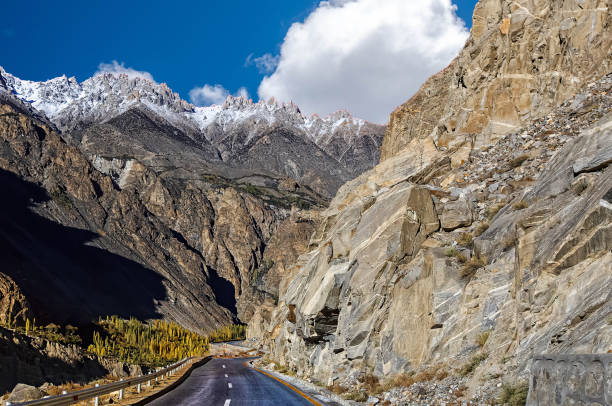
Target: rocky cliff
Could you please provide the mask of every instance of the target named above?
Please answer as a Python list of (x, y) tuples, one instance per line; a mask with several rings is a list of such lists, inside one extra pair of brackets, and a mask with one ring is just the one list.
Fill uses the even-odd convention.
[[(472, 400), (494, 402), (503, 383), (513, 383), (527, 372), (533, 354), (549, 352), (604, 353), (612, 350), (610, 319), (612, 312), (612, 236), (611, 219), (612, 77), (610, 73), (610, 16), (606, 2), (505, 2), (482, 0), (476, 8), (471, 39), (451, 66), (434, 77), (406, 104), (392, 114), (383, 145), (383, 161), (373, 169), (342, 186), (322, 216), (308, 247), (280, 282), (278, 303), (264, 303), (250, 320), (248, 334), (270, 352), (270, 357), (292, 371), (338, 388), (367, 391), (374, 379), (386, 380), (420, 370), (445, 370), (449, 380), (460, 378), (463, 390), (443, 385), (417, 388), (417, 394), (385, 400), (419, 402)], [(522, 72), (529, 60), (530, 72)]]
[(411, 99), (392, 113), (382, 147), (381, 160), (390, 158), (409, 145), (412, 139), (430, 137), (439, 149), (448, 151), (453, 159), (453, 165), (458, 166), (467, 159), (467, 152), (472, 148), (487, 144), (546, 114), (575, 93), (585, 84), (611, 71), (610, 52), (612, 48), (611, 17), (607, 0), (559, 1), (524, 0), (518, 1), (480, 0), (475, 7), (471, 34), (463, 50), (447, 68), (430, 78)]

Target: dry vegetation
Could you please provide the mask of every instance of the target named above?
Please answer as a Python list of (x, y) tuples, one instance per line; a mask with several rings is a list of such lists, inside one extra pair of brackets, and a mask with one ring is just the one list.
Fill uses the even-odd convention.
[(488, 230), (489, 226), (489, 225), (488, 221), (483, 221), (485, 222), (482, 222), (476, 227), (474, 236), (477, 237), (481, 235), (486, 231)]
[(528, 383), (522, 382), (515, 385), (505, 384), (502, 387), (502, 393), (500, 398), (498, 401), (500, 404), (512, 406), (523, 406), (526, 404), (529, 387)]
[(523, 200), (520, 201), (516, 203), (514, 203), (512, 207), (514, 211), (517, 211), (522, 210), (528, 207), (528, 203)]
[(505, 208), (506, 203), (502, 202), (498, 202), (492, 206), (487, 208), (485, 212), (486, 218), (490, 221), (504, 206)]
[(461, 277), (463, 278), (470, 279), (476, 274), (477, 270), (486, 266), (487, 262), (486, 258), (482, 257), (482, 258), (475, 255), (468, 261), (466, 261), (460, 271)]
[(490, 331), (485, 331), (485, 332), (478, 334), (476, 338), (476, 343), (480, 348), (484, 347), (490, 335)]
[(474, 371), (480, 364), (483, 361), (488, 357), (488, 354), (483, 352), (484, 353), (479, 353), (473, 356), (468, 363), (463, 366), (459, 371), (460, 376), (466, 376), (472, 374)]
[(473, 239), (472, 234), (468, 232), (465, 232), (460, 234), (456, 241), (458, 245), (468, 248), (472, 248), (473, 246)]

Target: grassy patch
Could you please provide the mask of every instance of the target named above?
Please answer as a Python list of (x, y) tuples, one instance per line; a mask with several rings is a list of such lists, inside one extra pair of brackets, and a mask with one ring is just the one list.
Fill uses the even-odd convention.
[(514, 204), (513, 205), (512, 207), (514, 211), (517, 211), (522, 210), (528, 207), (528, 203), (523, 200), (520, 201)]
[(489, 225), (488, 221), (483, 221), (485, 222), (482, 222), (476, 227), (475, 232), (475, 236), (477, 237), (481, 235), (486, 231), (488, 230), (489, 226)]
[(473, 239), (472, 234), (468, 232), (465, 232), (460, 234), (456, 241), (459, 245), (468, 248), (472, 248), (473, 244)]
[(445, 252), (445, 256), (450, 257), (456, 257), (459, 253), (459, 252), (456, 248), (452, 247), (453, 248), (448, 248)]
[(472, 374), (475, 370), (480, 364), (483, 361), (488, 357), (488, 354), (484, 353), (480, 353), (475, 355), (474, 355), (467, 364), (466, 364), (459, 370), (459, 374), (462, 376), (466, 376)]
[(502, 387), (502, 392), (501, 396), (498, 401), (502, 404), (506, 405), (515, 406), (524, 406), (526, 403), (529, 387), (527, 383), (523, 382), (515, 385), (505, 384)]
[(492, 206), (487, 208), (485, 212), (485, 215), (489, 221), (504, 207), (505, 207), (505, 203), (501, 202), (498, 202)]
[(69, 197), (67, 193), (65, 191), (58, 189), (57, 189), (50, 192), (50, 196), (54, 202), (55, 202), (61, 207), (67, 209), (72, 208), (72, 202)]
[(347, 392), (343, 394), (342, 395), (343, 399), (350, 400), (358, 402), (363, 402), (367, 401), (368, 397), (368, 396), (365, 392), (355, 391), (350, 391), (352, 392)]
[(464, 263), (468, 260), (467, 259), (460, 251), (453, 247), (454, 248), (450, 248), (445, 251), (445, 255), (448, 257), (453, 257), (457, 259), (460, 263)]
[(517, 242), (517, 238), (515, 233), (510, 233), (512, 234), (507, 235), (503, 242), (502, 241), (503, 251), (506, 251), (510, 249), (515, 246)]
[(340, 395), (347, 392), (347, 389), (343, 386), (337, 383), (333, 383), (335, 384), (329, 385), (328, 384), (327, 389), (332, 392), (336, 394)]
[(462, 278), (470, 279), (474, 276), (478, 269), (482, 268), (482, 267), (486, 266), (487, 262), (486, 258), (481, 258), (475, 255), (468, 261), (466, 261), (460, 271)]
[(478, 334), (476, 338), (476, 343), (480, 348), (484, 347), (490, 335), (490, 331), (485, 331), (485, 332)]

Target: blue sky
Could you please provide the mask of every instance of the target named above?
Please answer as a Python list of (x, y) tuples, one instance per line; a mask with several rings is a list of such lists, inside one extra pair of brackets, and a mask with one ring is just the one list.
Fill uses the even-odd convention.
[[(155, 0), (138, 1), (61, 1), (36, 0), (8, 2), (2, 6), (4, 16), (0, 21), (1, 64), (7, 71), (24, 79), (43, 80), (63, 74), (74, 76), (81, 81), (91, 76), (101, 63), (109, 63), (114, 60), (124, 63), (127, 67), (150, 72), (157, 82), (165, 82), (187, 100), (189, 91), (197, 86), (220, 84), (233, 93), (243, 86), (255, 100), (260, 83), (267, 72), (261, 72), (254, 63), (245, 63), (250, 54), (253, 58), (267, 54), (278, 55), (287, 32), (294, 22), (303, 22), (319, 5), (319, 1), (307, 0), (293, 0), (176, 1), (172, 2)], [(458, 14), (470, 27), (472, 11), (476, 0), (457, 0)]]

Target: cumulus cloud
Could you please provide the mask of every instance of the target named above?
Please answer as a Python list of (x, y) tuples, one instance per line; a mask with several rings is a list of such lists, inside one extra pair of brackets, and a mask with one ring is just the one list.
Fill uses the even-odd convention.
[(255, 65), (260, 73), (267, 74), (273, 72), (276, 68), (278, 64), (280, 58), (279, 54), (275, 56), (269, 53), (267, 53), (259, 57), (253, 57), (253, 54), (251, 54), (246, 58), (245, 66)]
[[(231, 93), (221, 85), (218, 84), (214, 85), (205, 84), (204, 86), (194, 88), (189, 92), (189, 96), (192, 103), (199, 106), (205, 106), (213, 104), (222, 104)], [(246, 98), (249, 98), (248, 90), (244, 87), (242, 87), (233, 95), (237, 97), (242, 96)]]
[(296, 102), (302, 110), (308, 113), (328, 114), (339, 109), (347, 109), (357, 116), (381, 123), (386, 123), (390, 112), (398, 105), (406, 101), (429, 76), (445, 67), (458, 53), (469, 35), (464, 23), (456, 16), (456, 7), (448, 0), (331, 0), (322, 2), (302, 23), (296, 23), (291, 26), (283, 42), (275, 71), (263, 79), (258, 90), (259, 97), (263, 99), (274, 97), (278, 100)]
[(105, 74), (103, 73), (120, 74), (125, 74), (132, 79), (137, 77), (154, 81), (153, 76), (149, 72), (143, 71), (139, 71), (129, 67), (126, 67), (124, 62), (119, 63), (115, 59), (110, 63), (100, 63), (97, 70), (94, 75)]

